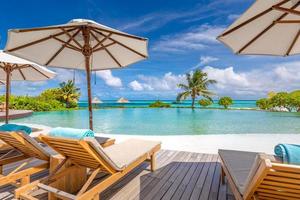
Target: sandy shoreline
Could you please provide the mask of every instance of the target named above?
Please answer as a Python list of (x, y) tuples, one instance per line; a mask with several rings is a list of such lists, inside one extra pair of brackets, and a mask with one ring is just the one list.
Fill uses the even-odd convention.
[[(279, 143), (287, 143), (300, 144), (300, 134), (237, 134), (215, 135), (188, 135), (166, 136), (153, 136), (133, 135), (129, 135), (107, 134), (96, 133), (97, 136), (99, 136), (115, 138), (117, 143), (131, 138), (136, 138), (150, 140), (154, 140), (161, 141), (163, 150), (164, 149), (193, 152), (204, 153), (211, 153), (216, 154), (218, 151), (218, 149), (231, 149), (236, 150), (251, 151), (264, 152), (269, 154), (273, 154), (273, 150), (275, 145)], [(35, 134), (48, 132), (51, 128), (46, 126), (34, 124), (25, 124), (29, 126), (43, 129), (44, 131), (39, 132)]]

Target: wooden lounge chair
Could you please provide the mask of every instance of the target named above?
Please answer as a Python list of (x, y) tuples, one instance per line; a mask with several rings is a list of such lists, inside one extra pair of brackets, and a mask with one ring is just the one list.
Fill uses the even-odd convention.
[[(17, 186), (22, 186), (30, 182), (30, 176), (46, 169), (48, 169), (50, 157), (50, 154), (41, 147), (38, 142), (26, 134), (22, 132), (0, 132), (0, 139), (13, 148), (8, 151), (0, 156), (0, 186), (11, 184)], [(14, 162), (14, 167), (8, 167)], [(4, 170), (4, 166), (7, 166), (8, 170)]]
[(279, 158), (261, 153), (224, 150), (219, 150), (219, 154), (221, 159), (222, 169), (222, 180), (223, 184), (225, 175), (234, 195), (237, 200), (257, 200), (261, 199), (272, 200), (300, 200), (300, 166), (287, 164), (282, 164)]
[[(146, 160), (151, 162), (151, 170), (155, 171), (155, 155), (160, 149), (160, 142), (137, 140), (132, 139), (121, 143), (112, 145), (103, 149), (93, 138), (88, 138), (81, 140), (68, 139), (55, 137), (41, 136), (40, 139), (45, 143), (64, 156), (66, 161), (73, 163), (70, 167), (60, 170), (60, 166), (46, 179), (37, 181), (16, 190), (17, 198), (32, 200), (36, 200), (33, 194), (37, 190), (41, 189), (50, 193), (58, 198), (65, 199), (88, 200), (99, 200), (100, 193), (123, 177)], [(50, 186), (53, 179), (56, 180), (65, 175), (72, 172), (72, 168), (75, 168), (79, 166), (89, 169), (91, 173), (83, 186), (79, 189), (75, 195)], [(102, 181), (93, 186), (91, 184), (99, 172), (103, 172), (109, 175)]]

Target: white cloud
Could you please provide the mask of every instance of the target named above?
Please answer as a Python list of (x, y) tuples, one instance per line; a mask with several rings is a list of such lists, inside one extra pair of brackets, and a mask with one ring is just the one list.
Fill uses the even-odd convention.
[(215, 87), (219, 95), (234, 95), (245, 98), (250, 97), (261, 97), (266, 95), (270, 91), (289, 91), (299, 89), (300, 77), (300, 62), (288, 62), (286, 63), (272, 64), (262, 68), (250, 70), (245, 72), (241, 72), (235, 71), (233, 67), (229, 67), (224, 69), (208, 66), (203, 69), (203, 71), (207, 72), (210, 79), (214, 79), (218, 81)]
[(217, 44), (217, 42), (216, 37), (224, 30), (223, 27), (214, 26), (208, 25), (202, 25), (200, 26), (192, 29), (186, 32), (173, 35), (169, 35), (162, 37), (162, 39), (155, 43), (152, 49), (156, 51), (178, 52), (183, 52), (187, 50), (200, 50), (207, 47), (212, 44)]
[(99, 77), (104, 81), (106, 85), (113, 87), (122, 87), (122, 80), (118, 77), (113, 76), (112, 72), (110, 71), (112, 70), (102, 70), (104, 71), (99, 71), (96, 73), (98, 77)]
[(183, 75), (176, 75), (170, 72), (169, 72), (160, 77), (150, 76), (140, 75), (138, 76), (138, 80), (132, 81), (129, 85), (130, 88), (136, 91), (140, 91), (144, 90), (149, 91), (168, 91), (177, 90), (177, 84), (185, 82), (185, 76)]
[(216, 61), (217, 61), (220, 59), (215, 57), (209, 56), (201, 56), (200, 59), (200, 64), (203, 65)]
[(144, 90), (144, 88), (142, 84), (136, 80), (135, 80), (131, 82), (130, 81), (129, 86), (130, 88), (135, 91), (140, 91)]

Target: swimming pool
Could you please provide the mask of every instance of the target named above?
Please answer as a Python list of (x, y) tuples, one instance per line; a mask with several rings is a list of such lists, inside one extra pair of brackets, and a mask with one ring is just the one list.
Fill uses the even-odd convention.
[[(300, 133), (300, 113), (287, 113), (239, 110), (202, 109), (174, 108), (167, 109), (133, 108), (114, 108), (112, 109), (100, 109), (94, 110), (94, 127), (95, 131), (100, 133), (146, 135), (194, 135), (217, 134), (234, 134), (257, 133)], [(35, 123), (56, 127), (59, 126), (65, 127), (88, 128), (88, 110), (78, 110), (76, 111), (50, 112), (35, 113), (31, 116), (23, 119), (12, 120), (12, 122)]]

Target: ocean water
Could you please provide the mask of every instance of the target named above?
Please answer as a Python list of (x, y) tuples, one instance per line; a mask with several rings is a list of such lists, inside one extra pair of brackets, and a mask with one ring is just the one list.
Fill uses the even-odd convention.
[[(117, 103), (116, 101), (110, 100), (103, 100), (103, 103), (95, 105), (95, 106), (100, 108), (103, 107), (148, 107), (150, 103), (151, 104), (156, 100), (135, 100), (131, 101), (128, 103)], [(256, 101), (254, 100), (234, 100), (234, 104), (230, 107), (235, 108), (255, 108), (256, 106)], [(184, 101), (180, 103), (176, 103), (175, 100), (162, 100), (163, 102), (171, 104), (172, 107), (190, 107), (191, 105), (191, 101), (189, 100)], [(210, 108), (219, 108), (222, 106), (219, 106), (217, 101), (214, 101)], [(89, 103), (85, 102), (79, 102), (79, 106), (82, 107), (87, 107)], [(196, 101), (195, 105), (196, 107), (200, 107), (200, 106)]]
[[(188, 108), (173, 108), (167, 109), (151, 108), (109, 108), (105, 109), (94, 109), (94, 127), (95, 131), (100, 133), (144, 135), (194, 135), (217, 134), (234, 134), (257, 133), (300, 133), (300, 113), (289, 113), (269, 112), (246, 110), (231, 110), (209, 109), (197, 109), (193, 110)], [(85, 108), (84, 110), (57, 112), (48, 112), (34, 113), (31, 117), (15, 120), (11, 122), (38, 123), (55, 127), (59, 126), (63, 127), (88, 128), (88, 112)]]

